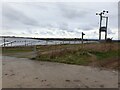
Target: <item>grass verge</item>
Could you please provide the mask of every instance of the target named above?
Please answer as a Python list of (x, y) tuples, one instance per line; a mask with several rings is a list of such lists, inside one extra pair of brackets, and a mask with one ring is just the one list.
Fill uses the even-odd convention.
[[(80, 45), (70, 45), (66, 46), (68, 45), (54, 46), (56, 47), (52, 46), (49, 46), (49, 47), (48, 51), (47, 49), (43, 52), (38, 52), (38, 53), (37, 57), (33, 58), (36, 60), (45, 61), (56, 62), (69, 64), (84, 65), (91, 65), (91, 63), (97, 64), (94, 66), (99, 66), (106, 67), (106, 65), (109, 69), (110, 67), (114, 68), (117, 68), (118, 66), (118, 62), (120, 51), (119, 47), (118, 49), (119, 43), (101, 43), (99, 44), (84, 44), (84, 46)], [(53, 47), (55, 48), (53, 51)]]

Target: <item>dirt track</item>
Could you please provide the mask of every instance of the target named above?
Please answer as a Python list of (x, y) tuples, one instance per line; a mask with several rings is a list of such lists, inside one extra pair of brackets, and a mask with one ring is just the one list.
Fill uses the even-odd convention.
[(2, 65), (3, 63), (2, 71), (3, 69), (2, 78), (2, 82), (3, 88), (57, 88), (72, 88), (70, 87), (77, 88), (114, 88), (118, 87), (118, 72), (114, 71), (99, 70), (99, 69), (86, 66), (70, 65), (58, 63), (49, 62), (45, 62), (35, 61), (29, 60), (25, 58), (19, 59), (21, 58), (8, 57), (4, 56), (2, 60), (3, 60)]

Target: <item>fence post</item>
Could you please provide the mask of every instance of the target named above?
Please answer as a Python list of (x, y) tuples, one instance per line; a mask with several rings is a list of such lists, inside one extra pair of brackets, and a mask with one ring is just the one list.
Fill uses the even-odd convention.
[(34, 45), (34, 51), (36, 54), (36, 45)]
[(3, 44), (5, 48), (5, 36), (3, 41), (4, 43)]
[(37, 55), (37, 48), (36, 47), (38, 46), (34, 45), (33, 46), (34, 50), (33, 51), (35, 55), (36, 58)]
[(45, 45), (47, 45), (47, 41), (46, 39)]
[(26, 39), (25, 41), (25, 47), (26, 45)]

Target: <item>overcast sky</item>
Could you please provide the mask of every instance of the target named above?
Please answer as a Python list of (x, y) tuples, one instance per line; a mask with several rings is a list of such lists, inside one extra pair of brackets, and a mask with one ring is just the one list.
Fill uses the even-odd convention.
[(99, 25), (99, 16), (96, 16), (96, 12), (100, 12), (103, 10), (108, 10), (109, 12), (110, 13), (106, 15), (109, 16), (108, 31), (108, 38), (118, 39), (118, 3), (116, 2), (83, 2), (85, 3), (79, 2), (56, 2), (58, 3), (52, 2), (12, 2), (4, 2), (6, 3), (2, 3), (2, 33), (0, 33), (1, 35), (20, 36), (47, 38), (81, 38), (81, 32), (82, 32), (86, 33), (85, 38), (93, 39), (98, 39)]

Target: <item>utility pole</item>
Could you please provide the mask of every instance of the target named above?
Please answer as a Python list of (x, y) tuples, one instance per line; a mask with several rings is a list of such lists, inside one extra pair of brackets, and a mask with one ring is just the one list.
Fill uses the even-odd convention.
[[(99, 42), (101, 39), (101, 32), (105, 32), (105, 40), (107, 40), (107, 29), (108, 21), (108, 17), (103, 14), (108, 13), (108, 11), (103, 10), (102, 12), (98, 13), (95, 14), (100, 16), (100, 20), (99, 33)], [(105, 26), (102, 26), (102, 21), (104, 17), (106, 21), (106, 22)]]

